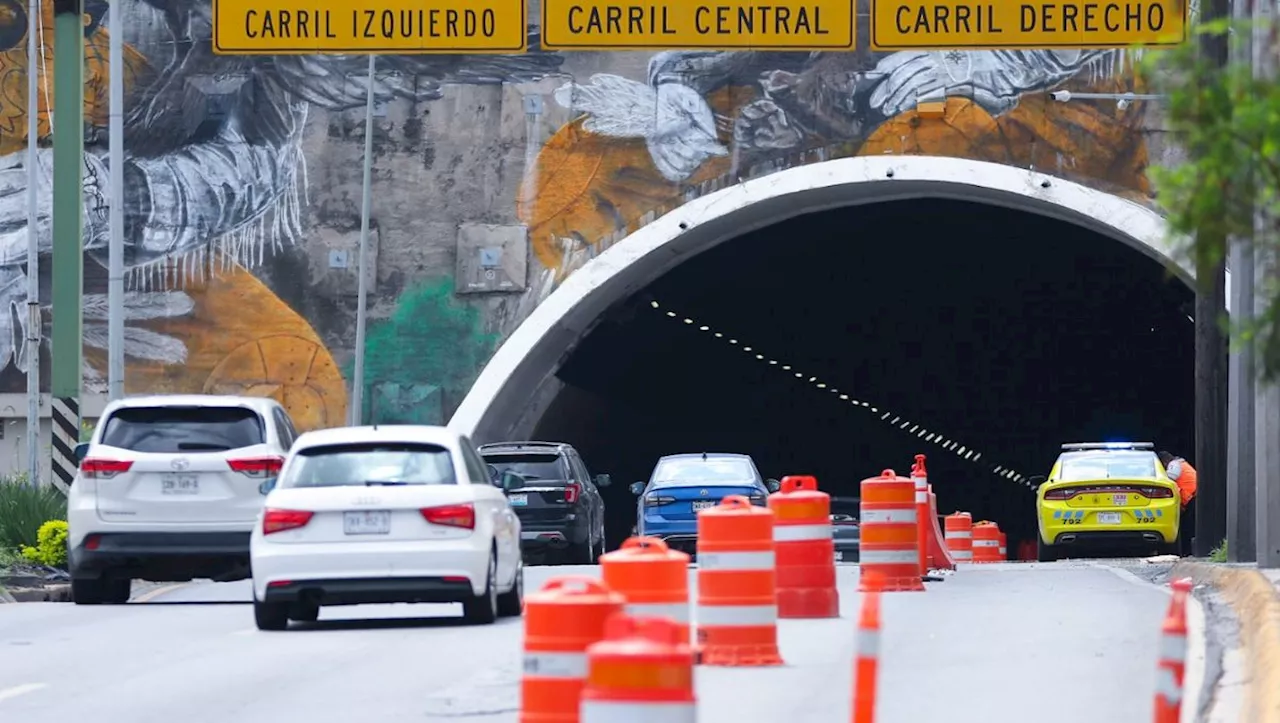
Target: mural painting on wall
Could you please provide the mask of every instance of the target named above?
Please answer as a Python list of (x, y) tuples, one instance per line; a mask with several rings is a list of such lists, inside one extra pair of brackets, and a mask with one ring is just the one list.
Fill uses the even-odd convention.
[[(547, 270), (538, 294), (544, 295), (612, 240), (693, 197), (725, 186), (763, 166), (765, 170), (852, 155), (911, 154), (963, 157), (1035, 169), (1077, 180), (1136, 200), (1149, 198), (1141, 110), (1112, 103), (1053, 101), (1047, 91), (1059, 87), (1103, 93), (1139, 92), (1132, 53), (1119, 50), (1028, 50), (1020, 51), (919, 51), (884, 53), (797, 53), (674, 51), (653, 54), (642, 80), (601, 73), (561, 86), (554, 99), (577, 116), (545, 144), (521, 194), (520, 218), (527, 223), (536, 254)], [(916, 101), (947, 89), (944, 118), (918, 118)]]
[[(342, 424), (348, 400), (340, 368), (314, 328), (254, 275), (266, 255), (286, 244), (306, 243), (303, 213), (307, 189), (301, 140), (310, 107), (340, 110), (365, 105), (364, 58), (334, 56), (214, 57), (208, 39), (211, 26), (209, 3), (186, 0), (130, 0), (121, 10), (131, 24), (152, 32), (130, 40), (126, 53), (125, 188), (127, 392), (208, 392), (274, 396), (285, 404), (301, 430)], [(25, 348), (26, 232), (26, 1), (0, 0), (0, 283), (0, 392), (25, 391)], [(105, 27), (106, 1), (86, 0), (86, 121), (102, 138), (85, 153), (85, 377), (88, 386), (103, 389), (106, 364), (107, 167), (106, 152), (109, 29)], [(545, 52), (519, 56), (383, 57), (376, 87), (380, 99), (400, 97), (426, 102), (440, 98), (446, 83), (489, 84), (537, 79), (558, 68), (561, 58)], [(42, 142), (48, 140), (53, 31), (52, 2), (44, 2), (41, 39), (39, 126)], [(39, 162), (42, 269), (46, 278), (51, 249), (51, 149), (42, 146)], [(46, 283), (42, 296), (46, 339), (50, 317)]]

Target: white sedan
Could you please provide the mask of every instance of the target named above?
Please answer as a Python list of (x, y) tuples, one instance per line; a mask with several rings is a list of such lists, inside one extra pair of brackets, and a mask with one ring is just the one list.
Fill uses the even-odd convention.
[(275, 485), (271, 486), (250, 543), (255, 618), (259, 630), (284, 630), (291, 620), (316, 621), (321, 606), (391, 603), (462, 603), (464, 619), (477, 624), (491, 624), (497, 617), (521, 614), (523, 578), (519, 520), (468, 439), (440, 426), (379, 426), (330, 429), (302, 434), (292, 446)]

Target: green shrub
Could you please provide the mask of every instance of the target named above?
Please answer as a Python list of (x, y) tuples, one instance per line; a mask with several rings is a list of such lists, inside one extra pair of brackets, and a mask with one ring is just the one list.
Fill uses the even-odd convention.
[(67, 549), (68, 523), (63, 520), (49, 520), (39, 527), (37, 535), (38, 541), (36, 546), (26, 546), (22, 548), (22, 556), (30, 562), (51, 567), (65, 568), (67, 560)]
[(27, 483), (24, 474), (8, 478), (0, 478), (0, 549), (17, 551), (29, 546), (38, 546), (38, 533), (42, 525), (49, 520), (66, 520), (66, 499), (58, 489), (51, 485), (33, 486)]
[(1213, 562), (1227, 562), (1229, 549), (1227, 540), (1225, 538), (1220, 544), (1210, 552), (1210, 560)]

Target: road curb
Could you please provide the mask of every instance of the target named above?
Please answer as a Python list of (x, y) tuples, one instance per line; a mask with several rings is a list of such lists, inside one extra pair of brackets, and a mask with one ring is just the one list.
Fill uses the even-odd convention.
[(1255, 723), (1280, 723), (1280, 595), (1270, 581), (1256, 569), (1187, 561), (1180, 561), (1173, 566), (1169, 578), (1191, 577), (1194, 582), (1208, 584), (1217, 589), (1236, 615), (1240, 625), (1240, 637), (1245, 653), (1248, 676), (1245, 719)]
[(11, 588), (6, 591), (0, 590), (0, 603), (49, 602), (70, 602), (70, 584), (57, 584), (38, 588)]

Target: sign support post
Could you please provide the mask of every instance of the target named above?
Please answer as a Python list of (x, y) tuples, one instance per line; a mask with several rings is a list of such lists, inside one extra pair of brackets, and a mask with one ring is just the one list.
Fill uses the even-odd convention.
[(27, 173), (27, 297), (25, 345), (28, 402), (27, 425), (28, 484), (36, 485), (40, 484), (40, 441), (41, 435), (40, 412), (40, 353), (42, 325), (39, 272), (40, 264), (38, 196), (40, 170), (38, 153), (39, 133), (38, 61), (40, 56), (39, 33), (42, 15), (41, 0), (30, 0), (28, 11), (27, 74)]
[(355, 360), (352, 385), (350, 419), (353, 427), (363, 423), (364, 370), (367, 315), (367, 278), (366, 274), (371, 206), (371, 176), (373, 152), (372, 141), (375, 97), (374, 88), (374, 77), (376, 69), (376, 54), (370, 54), (368, 61), (367, 92), (365, 116), (365, 135), (363, 167), (361, 225), (359, 246)]

